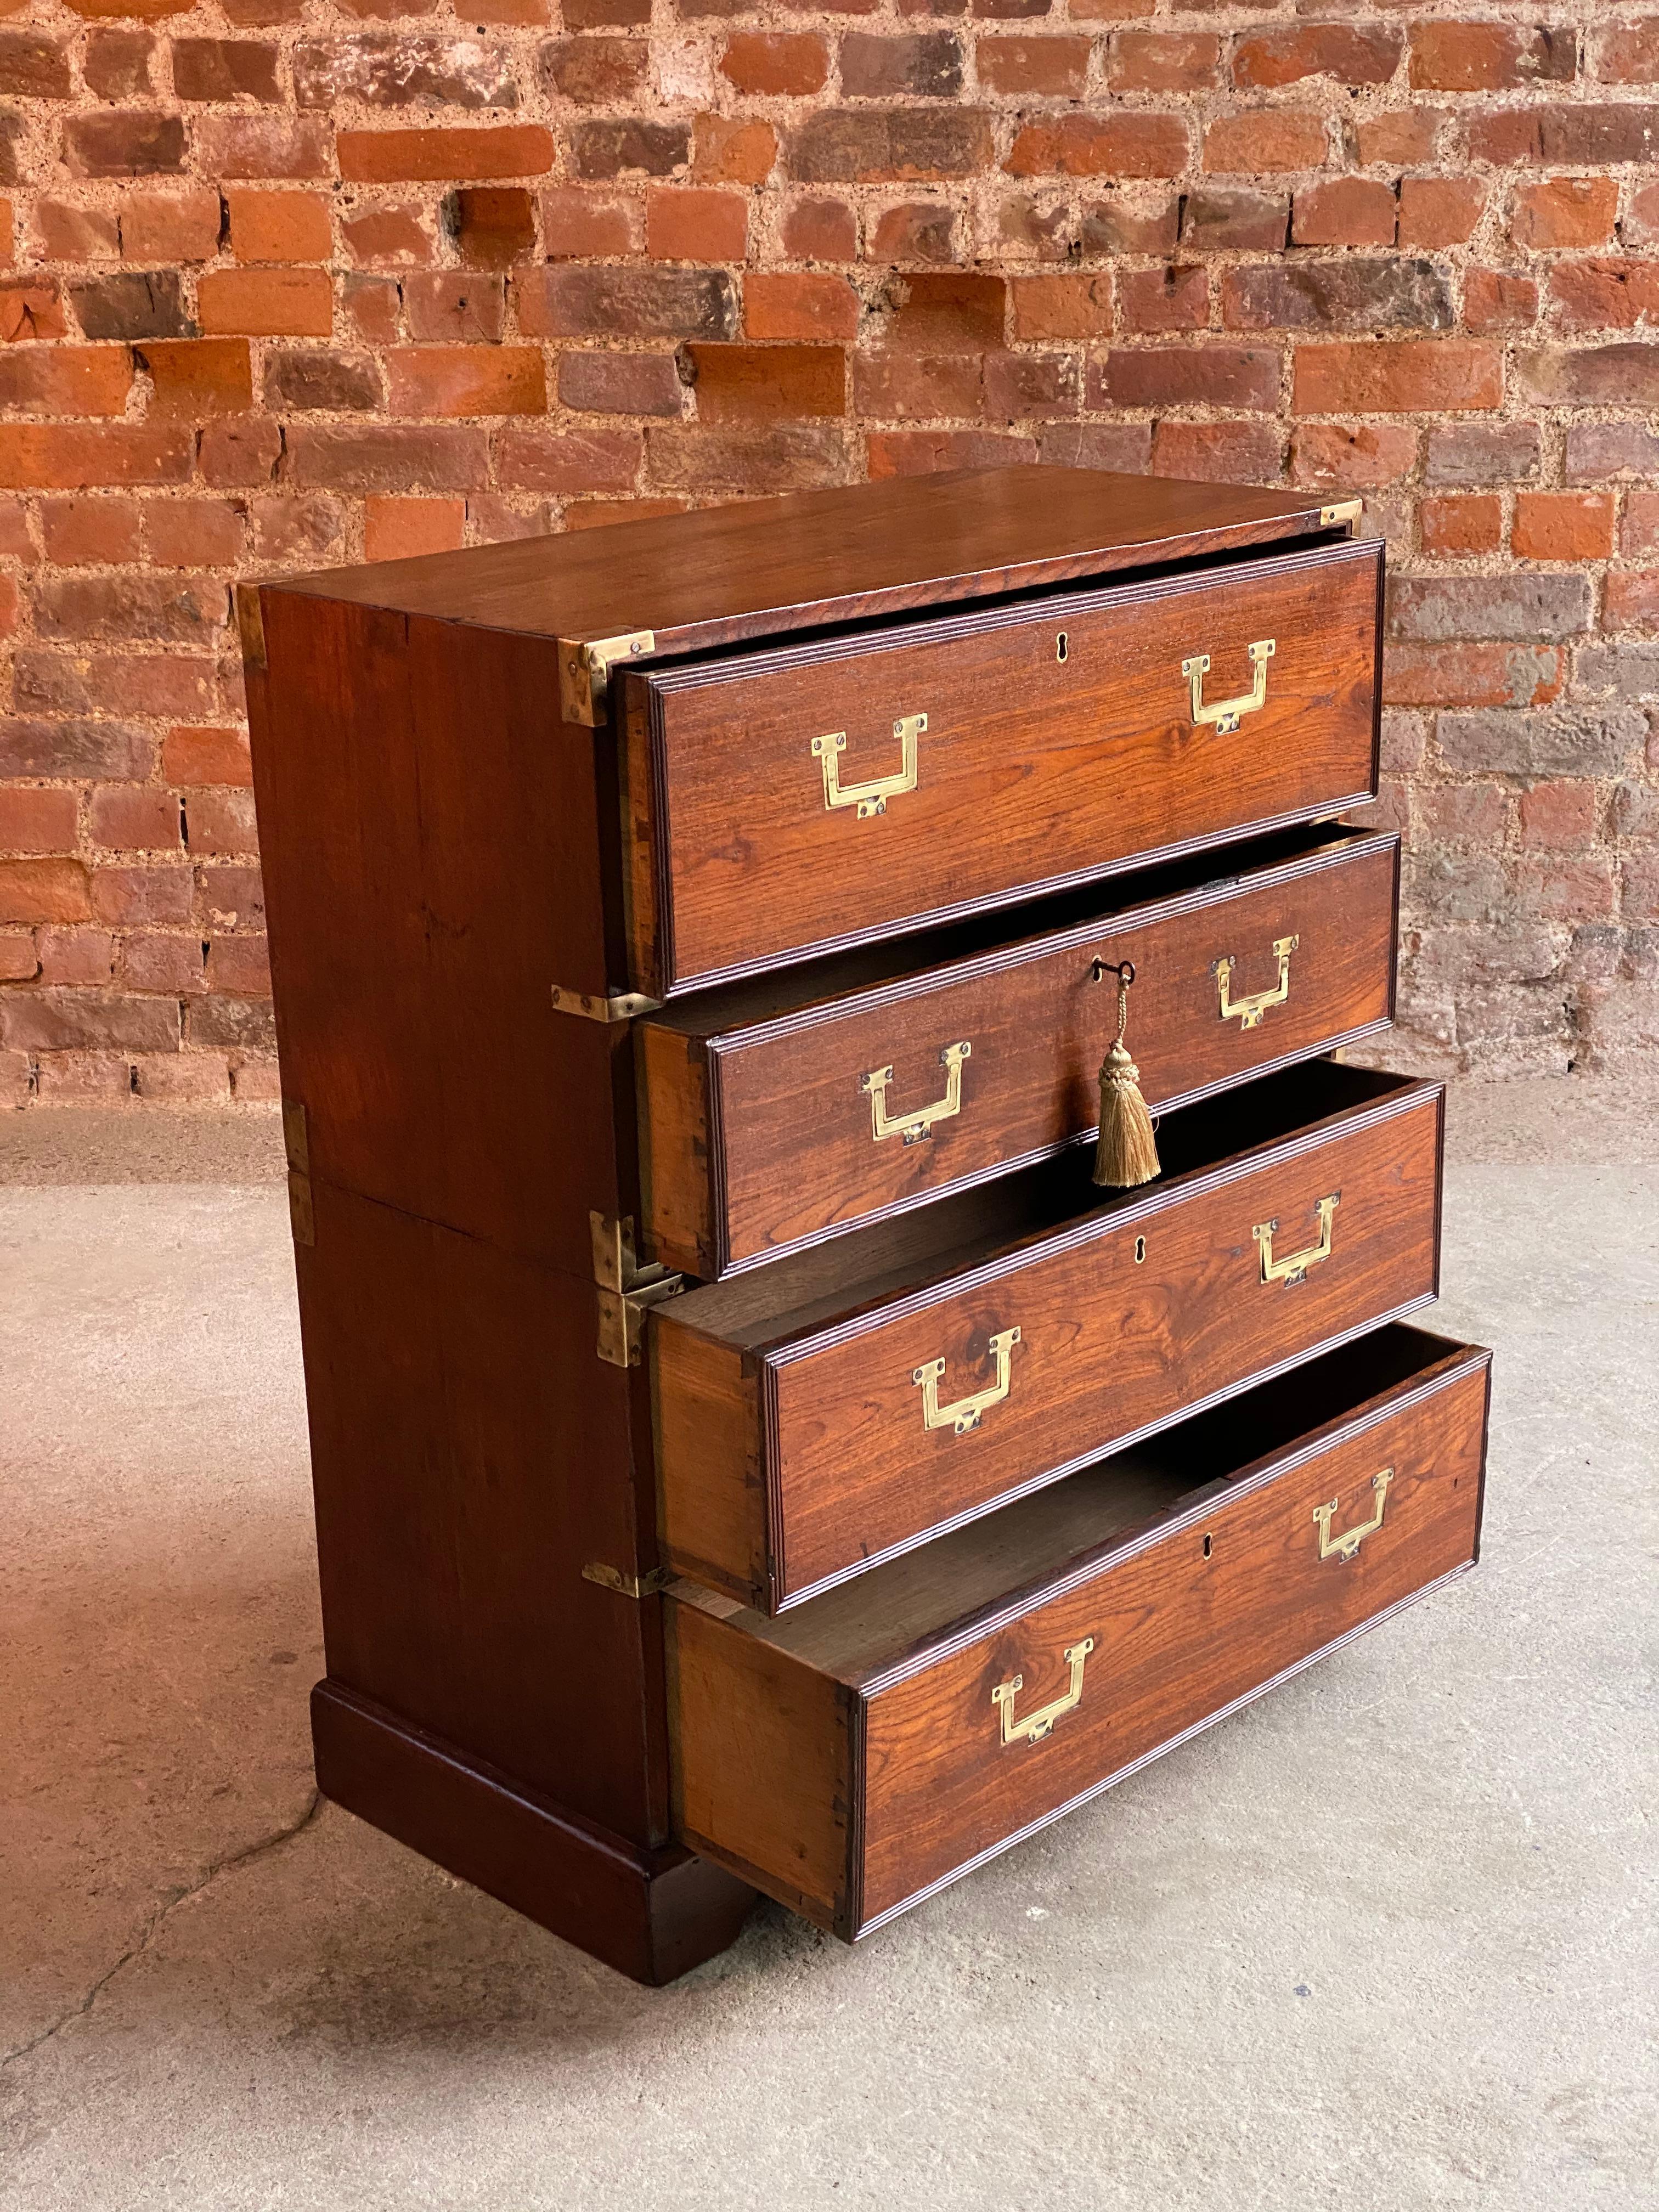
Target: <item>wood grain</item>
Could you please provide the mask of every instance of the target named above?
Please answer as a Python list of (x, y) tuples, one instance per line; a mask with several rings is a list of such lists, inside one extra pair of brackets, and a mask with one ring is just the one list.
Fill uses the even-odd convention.
[[(656, 906), (647, 920), (635, 893), (632, 986), (654, 998), (940, 917), (1342, 807), (1375, 792), (1381, 549), (1370, 543), (1339, 545), (890, 629), (625, 675), (630, 806), (649, 792)], [(811, 742), (823, 732), (846, 732), (840, 773), (847, 784), (890, 774), (900, 764), (895, 721), (925, 713), (916, 789), (889, 799), (884, 814), (861, 821), (850, 805), (830, 810)], [(1212, 654), (1212, 696), (1249, 690), (1247, 644), (1275, 638), (1265, 705), (1230, 733), (1193, 721), (1183, 659)]]
[[(1097, 1070), (1115, 1031), (1116, 986), (1093, 980), (1092, 961), (1134, 963), (1129, 1039), (1149, 1105), (1164, 1111), (1382, 1027), (1391, 1017), (1399, 841), (1388, 835), (1316, 844), (1303, 854), (987, 951), (908, 975), (895, 957), (893, 979), (695, 1037), (663, 1018), (638, 1024), (647, 1238), (653, 1256), (709, 1279), (1091, 1138), (1098, 1115)], [(866, 1073), (890, 1064), (890, 1112), (915, 1110), (942, 1094), (941, 1049), (957, 1039), (971, 1042), (958, 1113), (916, 1143), (874, 1139)], [(1231, 957), (1235, 996), (1267, 988), (1278, 975), (1273, 945), (1293, 935), (1289, 997), (1249, 1027), (1221, 1018), (1216, 960)]]

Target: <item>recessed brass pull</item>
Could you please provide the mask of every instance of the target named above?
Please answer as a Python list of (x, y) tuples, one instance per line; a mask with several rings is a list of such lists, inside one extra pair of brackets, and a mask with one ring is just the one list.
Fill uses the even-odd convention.
[(897, 1135), (907, 1146), (929, 1137), (933, 1123), (957, 1115), (961, 1107), (963, 1064), (971, 1054), (971, 1042), (964, 1040), (946, 1046), (939, 1056), (947, 1071), (946, 1090), (943, 1100), (908, 1115), (890, 1117), (886, 1109), (886, 1093), (895, 1072), (891, 1065), (869, 1072), (860, 1080), (860, 1090), (872, 1098), (872, 1138), (878, 1142)]
[(913, 1372), (913, 1383), (922, 1389), (925, 1428), (929, 1431), (951, 1426), (959, 1437), (979, 1426), (982, 1413), (1007, 1397), (1011, 1388), (1012, 1348), (1020, 1341), (1021, 1330), (1017, 1327), (991, 1336), (988, 1346), (996, 1364), (996, 1380), (989, 1388), (941, 1407), (937, 1389), (945, 1370), (943, 1358), (917, 1367)]
[(926, 714), (895, 720), (893, 734), (900, 739), (902, 764), (898, 774), (844, 787), (840, 781), (839, 757), (847, 744), (845, 731), (817, 737), (811, 742), (811, 753), (819, 760), (823, 771), (825, 806), (829, 811), (854, 805), (859, 820), (885, 813), (887, 799), (916, 789), (918, 779), (918, 738), (928, 728)]
[(1007, 1747), (1019, 1740), (1036, 1744), (1049, 1735), (1057, 1721), (1080, 1704), (1086, 1658), (1095, 1647), (1093, 1638), (1087, 1638), (1066, 1649), (1064, 1655), (1071, 1671), (1068, 1689), (1054, 1700), (1018, 1722), (1013, 1719), (1014, 1701), (1023, 1685), (1023, 1675), (1018, 1674), (991, 1690), (991, 1699), (1000, 1710), (1001, 1745)]
[(1274, 986), (1256, 994), (1237, 1000), (1231, 997), (1231, 981), (1236, 963), (1231, 956), (1222, 957), (1213, 963), (1213, 971), (1217, 978), (1221, 1019), (1239, 1018), (1242, 1030), (1247, 1031), (1259, 1026), (1264, 1012), (1286, 1001), (1290, 993), (1290, 958), (1299, 945), (1299, 936), (1292, 935), (1274, 941), (1273, 950), (1278, 962), (1278, 978)]
[(1371, 1479), (1375, 1504), (1370, 1520), (1349, 1528), (1333, 1540), (1330, 1523), (1340, 1503), (1340, 1497), (1314, 1510), (1313, 1517), (1319, 1528), (1319, 1559), (1336, 1557), (1345, 1560), (1352, 1559), (1366, 1537), (1378, 1530), (1382, 1525), (1389, 1487), (1395, 1475), (1393, 1468), (1382, 1469)]
[(1316, 1243), (1299, 1251), (1274, 1259), (1273, 1249), (1273, 1238), (1279, 1225), (1276, 1218), (1255, 1225), (1251, 1232), (1260, 1249), (1261, 1284), (1282, 1282), (1291, 1285), (1304, 1280), (1309, 1269), (1329, 1258), (1332, 1248), (1333, 1216), (1340, 1200), (1340, 1192), (1320, 1198), (1315, 1209), (1320, 1224)]
[(1203, 701), (1203, 682), (1211, 667), (1211, 655), (1205, 653), (1187, 659), (1182, 662), (1182, 673), (1189, 682), (1191, 719), (1195, 725), (1213, 725), (1220, 734), (1236, 732), (1244, 714), (1261, 709), (1267, 702), (1267, 662), (1276, 653), (1276, 641), (1270, 639), (1251, 642), (1246, 649), (1253, 668), (1253, 687), (1249, 693), (1206, 704)]

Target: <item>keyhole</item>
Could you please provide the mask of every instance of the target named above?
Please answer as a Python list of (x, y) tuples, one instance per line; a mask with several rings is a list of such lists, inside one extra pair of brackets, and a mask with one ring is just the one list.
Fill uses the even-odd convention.
[(1063, 630), (1057, 634), (1056, 647), (1056, 658), (1059, 662), (1065, 662), (1068, 657), (1068, 633)]
[(1207, 1533), (1203, 1539), (1203, 1557), (1207, 1560), (1212, 1557), (1212, 1536)]
[(1146, 1246), (1145, 1236), (1136, 1237), (1134, 1249), (1134, 1261), (1137, 1265), (1144, 1264), (1146, 1255)]

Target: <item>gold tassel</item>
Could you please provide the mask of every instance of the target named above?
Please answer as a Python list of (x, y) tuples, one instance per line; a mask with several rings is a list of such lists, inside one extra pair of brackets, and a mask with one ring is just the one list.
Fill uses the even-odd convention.
[(1100, 1118), (1093, 1182), (1097, 1185), (1117, 1189), (1133, 1188), (1150, 1182), (1161, 1173), (1152, 1117), (1139, 1087), (1139, 1070), (1125, 1045), (1129, 987), (1135, 976), (1133, 963), (1124, 962), (1115, 970), (1103, 963), (1096, 969), (1099, 978), (1115, 971), (1119, 985), (1117, 1036), (1099, 1071)]

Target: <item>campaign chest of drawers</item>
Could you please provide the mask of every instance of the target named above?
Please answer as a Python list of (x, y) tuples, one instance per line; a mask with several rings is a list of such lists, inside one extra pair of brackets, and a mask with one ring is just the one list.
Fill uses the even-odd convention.
[[(1353, 535), (1358, 510), (1294, 495), (1033, 468), (869, 485), (311, 577), (239, 595), (272, 956), (329, 1668), (312, 1702), (319, 1779), (330, 1796), (629, 1974), (661, 1982), (727, 1943), (759, 1888), (851, 1940), (1474, 1563), (1484, 1472), (1487, 1356), (1407, 1324), (1437, 1291), (1442, 1091), (1344, 1062), (1340, 1048), (1386, 1030), (1393, 1006), (1398, 840), (1340, 822), (1376, 793), (1382, 548)], [(1133, 963), (1131, 1045), (1163, 1160), (1157, 1179), (1121, 1193), (1095, 1187), (1091, 1146), (1121, 963)]]

